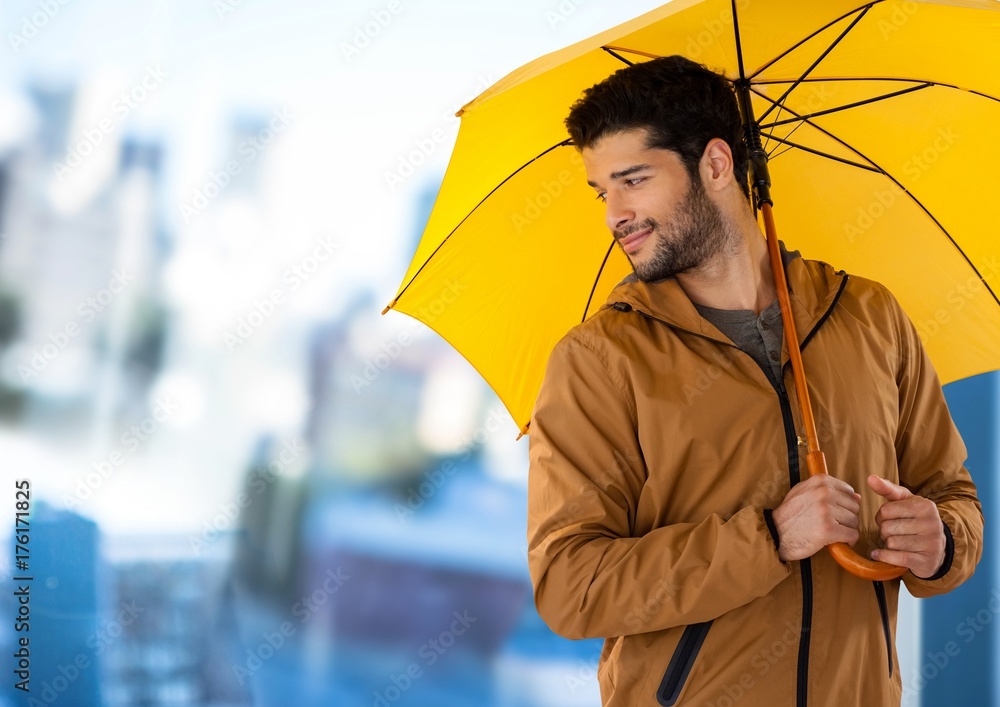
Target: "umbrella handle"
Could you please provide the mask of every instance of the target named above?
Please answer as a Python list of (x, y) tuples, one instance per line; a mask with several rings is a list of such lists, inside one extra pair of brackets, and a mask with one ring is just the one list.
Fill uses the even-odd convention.
[[(884, 581), (898, 578), (906, 572), (907, 568), (868, 559), (860, 555), (844, 543), (835, 543), (826, 547), (836, 562), (847, 571), (863, 579), (875, 581)], [(816, 450), (807, 453), (806, 460), (810, 476), (828, 473), (825, 456), (822, 451)]]
[[(828, 474), (825, 456), (820, 449), (799, 343), (791, 308), (786, 278), (779, 250), (777, 237), (770, 202), (764, 201), (759, 205), (764, 218), (768, 250), (780, 306), (785, 336), (787, 340), (797, 397), (800, 405), (807, 441), (807, 465), (810, 475)], [(828, 546), (828, 550), (836, 562), (847, 571), (863, 579), (878, 581), (896, 579), (906, 572), (907, 568), (867, 559), (856, 553), (844, 543), (836, 543)]]

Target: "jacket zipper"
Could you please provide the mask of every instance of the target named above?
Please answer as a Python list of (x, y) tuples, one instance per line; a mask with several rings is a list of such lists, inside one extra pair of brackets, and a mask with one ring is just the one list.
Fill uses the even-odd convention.
[(873, 584), (880, 612), (888, 658), (889, 676), (892, 677), (893, 673), (892, 647), (888, 610), (884, 585), (882, 581), (874, 581)]
[[(802, 622), (798, 655), (796, 701), (797, 707), (807, 707), (808, 693), (809, 653), (812, 622), (813, 592), (811, 559), (800, 560), (800, 573), (802, 581), (803, 603)], [(782, 368), (782, 373), (777, 392), (781, 406), (789, 458), (789, 475), (790, 487), (800, 482), (800, 469), (798, 451), (798, 436), (796, 432), (789, 399), (783, 383), (785, 370), (790, 364), (789, 360)], [(816, 333), (832, 314), (846, 286), (849, 276), (845, 273), (838, 290), (827, 310), (799, 344), (802, 352)]]
[[(796, 707), (807, 707), (808, 689), (809, 650), (811, 633), (813, 594), (811, 563), (810, 559), (800, 560), (800, 572), (803, 590), (803, 614), (798, 655), (796, 701)], [(781, 407), (789, 459), (789, 474), (790, 488), (800, 481), (800, 470), (798, 456), (798, 438), (787, 392), (783, 384), (785, 370), (790, 364), (789, 360), (782, 368), (779, 386), (772, 385), (778, 395)], [(842, 271), (838, 272), (843, 275), (839, 288), (830, 305), (799, 345), (799, 350), (803, 351), (812, 338), (832, 314), (837, 305), (850, 277)], [(667, 707), (675, 703), (664, 703), (661, 698), (667, 678), (671, 673), (670, 667), (674, 665), (673, 658), (657, 694), (661, 704)], [(718, 343), (715, 339), (682, 329), (687, 333)], [(674, 328), (678, 328), (671, 324), (651, 315), (646, 315)], [(689, 630), (701, 624), (690, 626), (686, 629), (681, 644)]]
[(674, 652), (657, 692), (657, 699), (659, 704), (664, 707), (672, 707), (677, 701), (696, 658), (711, 626), (712, 620), (687, 626)]
[[(812, 583), (811, 560), (807, 558), (799, 562), (802, 585), (802, 620), (798, 656), (796, 698), (796, 707), (806, 707), (808, 694), (808, 670), (812, 617), (813, 590)], [(800, 482), (800, 469), (798, 455), (798, 443), (791, 409), (786, 390), (782, 384), (777, 390), (781, 407), (789, 459), (789, 474), (790, 488)]]

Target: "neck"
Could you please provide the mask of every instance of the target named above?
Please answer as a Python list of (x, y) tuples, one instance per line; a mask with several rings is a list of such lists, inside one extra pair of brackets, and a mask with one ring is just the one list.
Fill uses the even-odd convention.
[(739, 216), (729, 222), (732, 232), (729, 239), (729, 247), (695, 269), (677, 274), (676, 279), (691, 301), (697, 304), (717, 309), (732, 310), (751, 310), (758, 314), (776, 299), (777, 293), (764, 237), (749, 207), (739, 212)]

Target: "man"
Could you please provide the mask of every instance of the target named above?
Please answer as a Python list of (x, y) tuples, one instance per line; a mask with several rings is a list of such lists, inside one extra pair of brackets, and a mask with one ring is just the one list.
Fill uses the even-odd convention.
[(606, 637), (598, 673), (604, 705), (793, 706), (899, 705), (901, 682), (894, 646), (899, 580), (872, 583), (853, 576), (834, 563), (823, 546), (844, 541), (870, 557), (908, 569), (902, 580), (916, 597), (948, 592), (970, 576), (981, 555), (983, 520), (974, 485), (963, 465), (967, 453), (948, 412), (938, 379), (909, 320), (884, 286), (782, 251), (822, 446), (831, 475), (807, 478), (801, 425), (766, 247), (749, 200), (746, 153), (735, 95), (726, 79), (681, 57), (667, 57), (626, 68), (585, 92), (566, 123), (597, 196), (606, 202), (606, 222), (636, 271), (612, 292), (603, 310), (568, 333), (552, 354), (531, 421), (529, 501), (529, 560), (538, 611), (554, 631), (571, 638)]

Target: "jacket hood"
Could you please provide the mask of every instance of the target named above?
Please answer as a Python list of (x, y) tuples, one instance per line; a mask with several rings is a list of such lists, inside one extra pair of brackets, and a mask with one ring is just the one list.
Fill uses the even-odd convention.
[[(701, 316), (674, 276), (651, 282), (641, 282), (633, 272), (620, 282), (612, 291), (602, 309), (612, 307), (621, 310), (630, 308), (675, 327), (702, 336), (728, 343), (728, 338)], [(848, 278), (844, 271), (835, 271), (833, 267), (823, 262), (803, 259), (798, 251), (789, 251), (780, 240), (779, 245), (785, 269), (797, 331), (800, 337), (806, 336), (831, 306)]]

